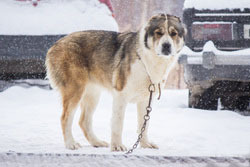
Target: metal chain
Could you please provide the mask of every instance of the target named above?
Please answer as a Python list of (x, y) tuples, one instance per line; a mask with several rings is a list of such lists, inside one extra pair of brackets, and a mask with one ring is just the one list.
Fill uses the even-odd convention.
[(154, 91), (155, 93), (155, 85), (151, 83), (148, 88), (148, 90), (150, 93), (148, 106), (146, 107), (146, 111), (147, 111), (145, 115), (144, 116), (144, 122), (139, 135), (138, 136), (137, 140), (131, 149), (130, 149), (125, 153), (127, 154), (131, 154), (137, 147), (139, 143), (143, 136), (143, 134), (146, 128), (147, 122), (149, 121), (150, 117), (150, 115), (149, 115), (152, 110), (151, 104), (152, 102), (152, 96)]

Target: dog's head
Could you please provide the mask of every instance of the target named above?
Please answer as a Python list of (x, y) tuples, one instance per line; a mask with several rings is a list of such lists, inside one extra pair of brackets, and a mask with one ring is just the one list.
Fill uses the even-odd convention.
[(146, 48), (156, 53), (156, 55), (162, 56), (166, 56), (175, 55), (181, 50), (184, 45), (184, 37), (186, 33), (186, 31), (184, 27), (179, 18), (175, 16), (162, 14), (158, 14), (158, 15), (152, 17), (147, 24), (145, 28), (144, 40), (144, 44)]

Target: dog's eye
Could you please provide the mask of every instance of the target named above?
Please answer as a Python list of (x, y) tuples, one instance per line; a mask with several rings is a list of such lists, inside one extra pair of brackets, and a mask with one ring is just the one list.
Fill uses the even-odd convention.
[(158, 31), (154, 32), (159, 36), (162, 36), (164, 34), (162, 32)]
[(174, 31), (173, 30), (170, 34), (170, 36), (174, 37), (175, 36), (178, 34)]

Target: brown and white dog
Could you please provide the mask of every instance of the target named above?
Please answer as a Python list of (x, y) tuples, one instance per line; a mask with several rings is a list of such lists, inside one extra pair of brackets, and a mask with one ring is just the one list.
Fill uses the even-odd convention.
[[(79, 124), (85, 136), (91, 145), (97, 147), (108, 147), (108, 143), (97, 138), (92, 129), (92, 118), (100, 96), (100, 92), (104, 89), (108, 90), (113, 96), (113, 102), (111, 145), (111, 151), (125, 151), (126, 149), (122, 142), (122, 133), (125, 108), (128, 103), (136, 103), (138, 115), (138, 130), (140, 131), (143, 123), (149, 96), (148, 86), (152, 83), (157, 84), (163, 84), (162, 80), (166, 80), (170, 70), (177, 61), (178, 57), (178, 52), (182, 49), (184, 42), (185, 29), (182, 24), (179, 18), (171, 15), (159, 14), (150, 19), (146, 25), (137, 32), (120, 33), (109, 31), (88, 31), (76, 32), (64, 37), (55, 43), (49, 50), (46, 57), (46, 61), (47, 75), (52, 86), (60, 92), (62, 98), (63, 112), (61, 118), (61, 124), (66, 148), (71, 149), (78, 149), (81, 145), (75, 141), (72, 135), (72, 123), (76, 108), (80, 103), (81, 113)], [(146, 148), (158, 148), (155, 144), (149, 142), (147, 135), (147, 127), (140, 142), (141, 147)]]

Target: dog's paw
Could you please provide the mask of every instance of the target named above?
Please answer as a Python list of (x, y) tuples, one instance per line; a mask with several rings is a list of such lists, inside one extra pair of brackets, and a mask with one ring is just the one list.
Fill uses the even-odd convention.
[(111, 147), (111, 151), (127, 151), (126, 145), (125, 147), (123, 144), (112, 144)]
[(98, 140), (98, 141), (93, 142), (90, 144), (94, 147), (108, 147), (109, 145), (107, 142)]
[(82, 147), (81, 146), (79, 143), (72, 141), (73, 142), (69, 142), (65, 144), (67, 149), (74, 150), (76, 150)]
[(141, 142), (140, 145), (142, 148), (146, 148), (155, 149), (159, 149), (159, 148), (156, 144), (148, 142)]

